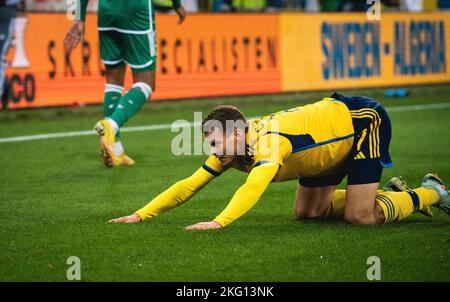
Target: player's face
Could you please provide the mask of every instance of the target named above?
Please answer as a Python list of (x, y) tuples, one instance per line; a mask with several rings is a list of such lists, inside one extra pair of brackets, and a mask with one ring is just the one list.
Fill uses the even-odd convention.
[(238, 143), (239, 135), (235, 131), (231, 131), (232, 133), (228, 134), (224, 131), (219, 131), (213, 128), (212, 131), (205, 134), (205, 137), (210, 146), (210, 154), (216, 156), (221, 162), (225, 166), (230, 164), (236, 158), (237, 154)]

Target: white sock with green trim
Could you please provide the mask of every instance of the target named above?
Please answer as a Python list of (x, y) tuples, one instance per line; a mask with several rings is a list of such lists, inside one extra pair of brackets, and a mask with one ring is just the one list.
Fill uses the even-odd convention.
[(119, 127), (117, 123), (112, 119), (110, 118), (106, 118), (110, 124), (113, 129), (115, 134), (117, 134), (118, 130), (119, 132)]

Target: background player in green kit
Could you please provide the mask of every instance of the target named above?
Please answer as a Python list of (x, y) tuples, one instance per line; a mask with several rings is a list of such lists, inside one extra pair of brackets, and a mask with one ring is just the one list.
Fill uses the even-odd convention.
[[(106, 82), (104, 94), (104, 119), (100, 120), (94, 127), (100, 137), (100, 155), (105, 165), (111, 167), (121, 165), (133, 165), (134, 161), (125, 154), (123, 146), (120, 141), (120, 134), (119, 129), (133, 116), (139, 111), (155, 90), (156, 66), (156, 54), (155, 17), (153, 5), (151, 0), (99, 0), (98, 13), (98, 26), (101, 58), (106, 70)], [(88, 0), (77, 0), (76, 17), (65, 36), (64, 42), (67, 52), (74, 48), (82, 41), (84, 34), (86, 11)], [(123, 96), (126, 65), (131, 66), (134, 85)], [(184, 21), (186, 13), (179, 0), (173, 0), (173, 7), (179, 18), (178, 25)]]

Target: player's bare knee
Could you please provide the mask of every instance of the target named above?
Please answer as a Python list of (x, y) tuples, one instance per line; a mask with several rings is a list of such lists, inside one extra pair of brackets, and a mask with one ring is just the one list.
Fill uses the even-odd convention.
[(147, 71), (143, 72), (133, 72), (133, 82), (136, 83), (143, 83), (149, 86), (153, 93), (156, 89), (156, 75), (155, 71)]
[(325, 215), (326, 211), (320, 210), (322, 209), (309, 208), (307, 209), (295, 207), (295, 217), (297, 220), (310, 219), (323, 219)]
[(355, 214), (349, 214), (345, 213), (344, 216), (344, 220), (349, 223), (352, 224), (365, 224), (365, 219), (361, 215)]
[(385, 218), (383, 210), (379, 204), (377, 203), (375, 207), (375, 219), (377, 224), (381, 224), (385, 223)]
[(114, 68), (106, 68), (105, 71), (106, 83), (111, 84), (119, 86), (124, 86), (125, 70), (122, 66), (118, 66)]
[(298, 220), (307, 219), (308, 217), (308, 213), (305, 211), (301, 209), (295, 208), (294, 213), (295, 211), (295, 219)]
[(362, 211), (358, 212), (350, 212), (346, 211), (344, 214), (344, 218), (348, 223), (353, 224), (376, 224), (373, 213), (363, 212)]
[(321, 219), (321, 217), (319, 216), (315, 216), (312, 214), (306, 212), (302, 212), (300, 213), (296, 213), (296, 215), (295, 219), (298, 220), (306, 220)]

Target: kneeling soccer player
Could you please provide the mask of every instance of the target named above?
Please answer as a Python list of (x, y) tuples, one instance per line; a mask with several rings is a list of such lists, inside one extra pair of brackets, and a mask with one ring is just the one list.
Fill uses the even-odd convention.
[[(347, 222), (355, 224), (382, 224), (403, 219), (416, 211), (430, 216), (429, 206), (436, 206), (450, 215), (450, 197), (448, 189), (436, 175), (428, 174), (423, 178), (422, 187), (412, 190), (398, 178), (391, 179), (384, 191), (378, 190), (383, 168), (393, 165), (388, 150), (391, 137), (391, 124), (385, 109), (376, 101), (362, 96), (345, 96), (335, 93), (331, 97), (312, 104), (272, 114), (263, 118), (247, 121), (242, 113), (234, 106), (220, 106), (212, 110), (203, 122), (203, 131), (211, 149), (211, 155), (193, 175), (176, 183), (132, 215), (110, 220), (113, 223), (126, 223), (143, 221), (184, 203), (209, 182), (231, 167), (249, 173), (247, 180), (236, 192), (226, 208), (213, 221), (197, 223), (185, 229), (213, 229), (225, 227), (240, 217), (253, 207), (270, 183), (299, 179), (295, 204), (295, 215), (297, 219), (343, 217)], [(335, 190), (346, 175), (348, 180), (346, 190)], [(224, 130), (231, 120), (233, 124), (231, 131)], [(244, 151), (239, 153), (241, 145)]]

